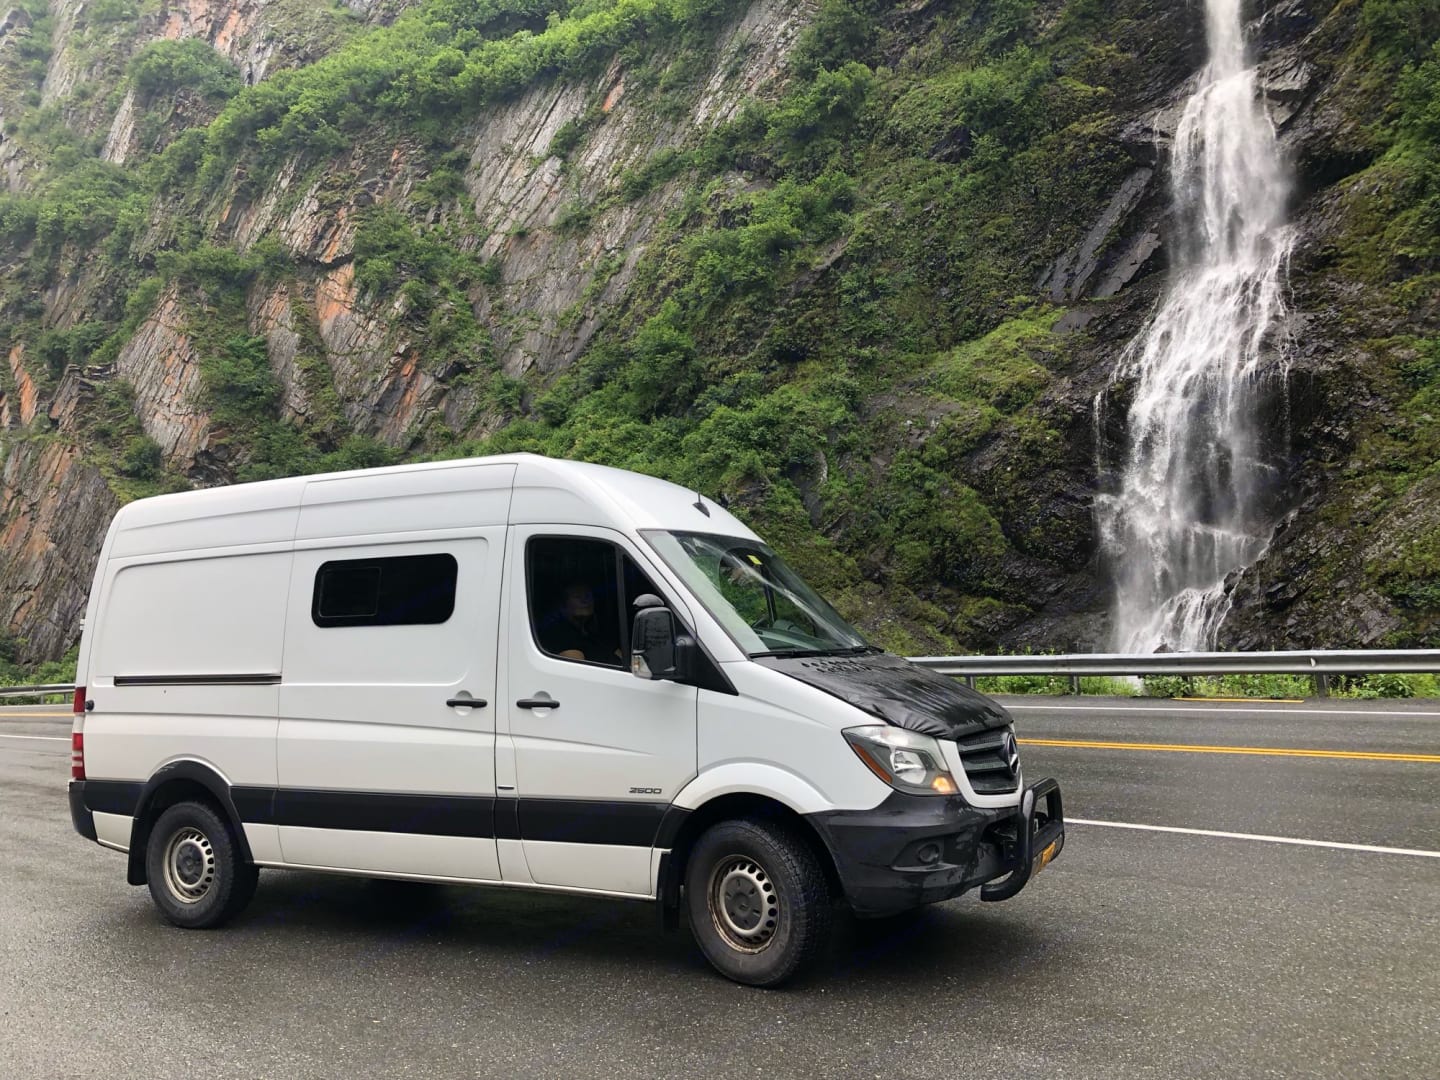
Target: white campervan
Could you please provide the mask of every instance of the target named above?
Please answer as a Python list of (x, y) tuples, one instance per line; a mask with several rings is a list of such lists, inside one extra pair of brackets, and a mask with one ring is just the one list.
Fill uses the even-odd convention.
[(164, 917), (181, 927), (215, 927), (240, 911), (254, 893), (260, 866), (657, 900), (669, 926), (684, 907), (697, 942), (719, 970), (742, 983), (777, 985), (821, 948), (836, 900), (863, 916), (893, 913), (980, 888), (982, 900), (1013, 897), (1064, 845), (1060, 794), (1054, 780), (1025, 785), (1008, 713), (964, 686), (871, 647), (748, 528), (717, 504), (664, 481), (609, 468), (522, 454), (282, 480), (143, 499), (118, 512), (99, 556), (79, 656), (69, 805), (77, 832), (128, 855), (130, 884), (147, 884)]

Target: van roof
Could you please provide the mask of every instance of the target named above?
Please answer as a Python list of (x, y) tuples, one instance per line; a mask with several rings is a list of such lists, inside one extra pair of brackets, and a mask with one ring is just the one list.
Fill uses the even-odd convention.
[[(527, 452), (285, 478), (156, 496), (128, 504), (120, 509), (112, 528), (119, 533), (150, 531), (155, 542), (165, 533), (170, 542), (140, 544), (148, 550), (176, 550), (180, 535), (166, 526), (201, 523), (207, 519), (227, 519), (221, 535), (196, 547), (285, 541), (294, 538), (296, 515), (310, 485), (350, 479), (429, 474), (428, 490), (445, 487), (437, 473), (482, 465), (515, 465), (509, 520), (513, 523), (600, 525), (627, 531), (655, 528), (703, 532), (758, 539), (750, 529), (713, 501), (677, 485), (647, 475), (590, 463), (556, 459)], [(188, 540), (177, 547), (189, 547), (196, 538), (193, 528), (184, 528)]]

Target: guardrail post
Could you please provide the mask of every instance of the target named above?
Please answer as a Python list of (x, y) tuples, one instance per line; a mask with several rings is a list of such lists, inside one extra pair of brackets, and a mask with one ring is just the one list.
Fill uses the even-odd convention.
[(1071, 675), (1069, 678), (1069, 690), (1070, 694), (1078, 696), (1081, 692), (1080, 677), (1077, 675)]
[(1329, 697), (1329, 675), (1326, 673), (1318, 673), (1313, 676), (1316, 697), (1324, 699)]
[(976, 685), (976, 680), (975, 676), (965, 676), (964, 681), (968, 688), (975, 689)]

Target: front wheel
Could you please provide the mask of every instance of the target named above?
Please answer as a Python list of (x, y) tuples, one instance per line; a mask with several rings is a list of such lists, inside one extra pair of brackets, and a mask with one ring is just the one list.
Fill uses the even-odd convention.
[(165, 810), (152, 826), (146, 851), (147, 879), (152, 898), (164, 917), (174, 925), (189, 929), (207, 929), (222, 925), (243, 910), (253, 896), (258, 879), (258, 869), (243, 859), (228, 825), (212, 807), (200, 802), (181, 802)]
[(719, 823), (705, 832), (694, 846), (686, 867), (686, 905), (693, 936), (712, 965), (733, 981), (767, 988), (781, 984), (817, 958), (829, 936), (833, 909), (829, 882), (815, 853), (793, 829), (776, 823), (741, 819)]

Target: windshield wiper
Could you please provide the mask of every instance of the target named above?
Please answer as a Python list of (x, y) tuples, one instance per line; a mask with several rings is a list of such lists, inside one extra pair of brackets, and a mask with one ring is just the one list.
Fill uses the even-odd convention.
[(879, 647), (868, 645), (850, 647), (827, 649), (788, 649), (753, 652), (748, 654), (750, 658), (807, 658), (841, 656), (851, 656), (884, 652)]

